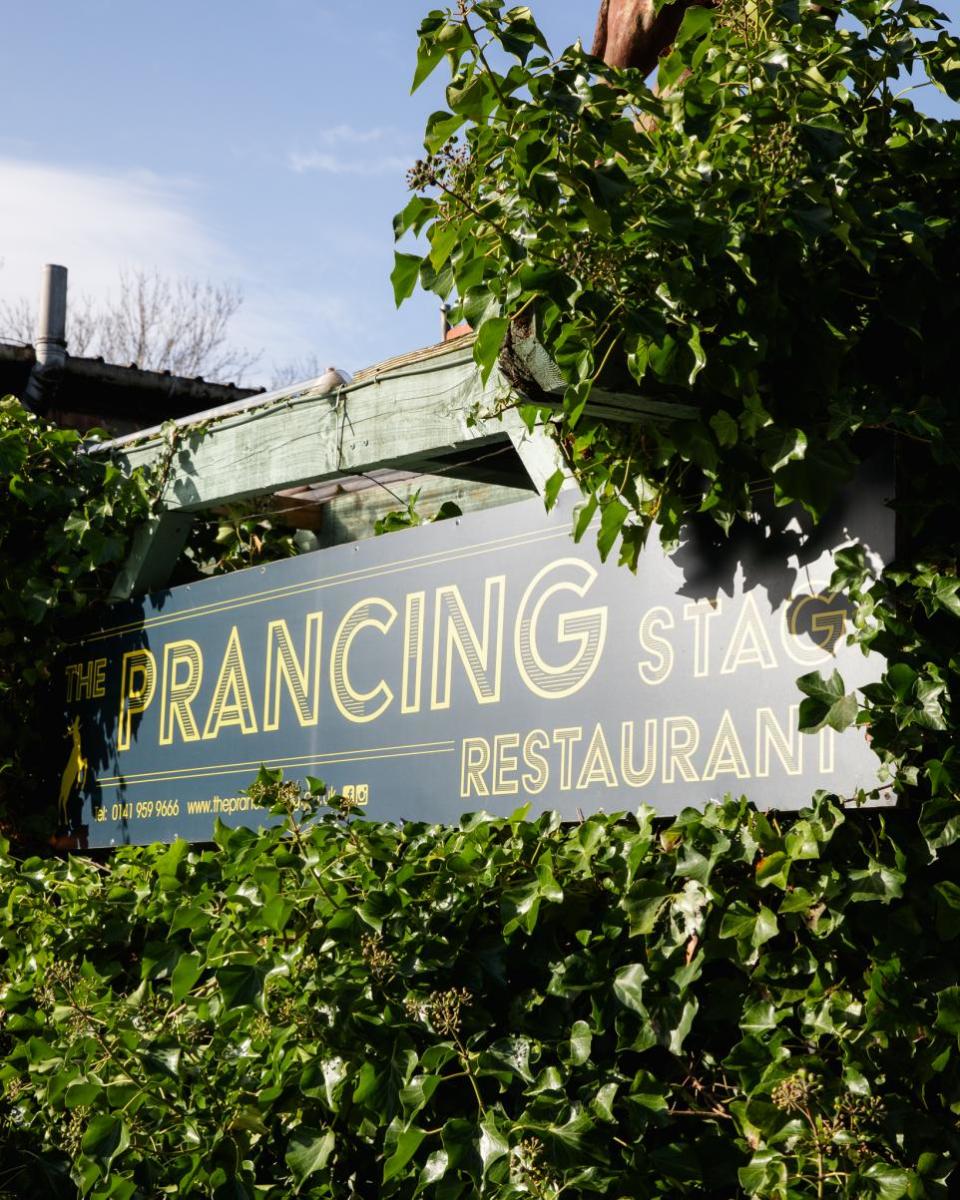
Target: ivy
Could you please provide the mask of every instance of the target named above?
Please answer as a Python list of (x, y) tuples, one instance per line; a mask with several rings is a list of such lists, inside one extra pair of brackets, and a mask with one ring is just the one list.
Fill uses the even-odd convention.
[(122, 848), (108, 862), (0, 858), (0, 951), (4, 957), (0, 1057), (0, 1172), (11, 1194), (134, 1198), (166, 1194), (246, 1198), (557, 1196), (947, 1197), (960, 1151), (954, 1109), (960, 1088), (957, 845), (934, 819), (927, 841), (905, 814), (846, 811), (822, 794), (807, 811), (778, 822), (733, 799), (659, 822), (649, 810), (563, 826), (556, 817), (495, 819), (477, 813), (454, 827), (371, 824), (314, 780), (308, 789), (264, 771), (255, 788), (285, 819), (260, 833), (217, 826), (214, 846)]
[(103, 601), (117, 569), (126, 556), (132, 532), (149, 511), (150, 485), (143, 475), (126, 476), (109, 460), (86, 453), (87, 444), (76, 431), (51, 427), (10, 397), (0, 399), (0, 592), (0, 825), (9, 836), (46, 839), (51, 831), (51, 804), (37, 802), (38, 795), (56, 795), (56, 781), (47, 776), (49, 760), (60, 761), (61, 713), (50, 711), (47, 693), (60, 649), (81, 616)]
[[(420, 27), (419, 75), (450, 62), (449, 114), (433, 114), (425, 141), (427, 156), (409, 176), (421, 199), (397, 217), (396, 231), (424, 230), (428, 254), (397, 254), (398, 300), (411, 292), (418, 269), (422, 285), (458, 299), (458, 313), (478, 326), (474, 355), (485, 374), (498, 359), (510, 321), (525, 313), (571, 385), (585, 385), (574, 405), (549, 415), (584, 489), (601, 503), (626, 505), (619, 527), (707, 510), (722, 525), (751, 511), (753, 482), (771, 476), (780, 502), (799, 502), (819, 516), (857, 464), (856, 433), (867, 429), (920, 440), (942, 465), (957, 466), (951, 330), (960, 316), (955, 286), (944, 292), (939, 281), (956, 278), (958, 197), (949, 166), (960, 152), (958, 123), (927, 118), (911, 103), (914, 90), (929, 82), (953, 95), (960, 47), (936, 9), (912, 0), (880, 5), (850, 0), (828, 6), (734, 0), (720, 8), (690, 8), (652, 91), (637, 72), (609, 69), (574, 46), (551, 58), (528, 10), (481, 3), (435, 12)], [(571, 451), (565, 435), (591, 419), (582, 402), (596, 386), (640, 389), (647, 398), (696, 405), (697, 416), (672, 428), (598, 422), (588, 452)], [(433, 130), (457, 119), (460, 141), (439, 141)], [(639, 541), (626, 538), (625, 557), (633, 566)], [(660, 521), (664, 538), (673, 539), (674, 521)], [(655, 509), (642, 502), (651, 489), (660, 499)]]

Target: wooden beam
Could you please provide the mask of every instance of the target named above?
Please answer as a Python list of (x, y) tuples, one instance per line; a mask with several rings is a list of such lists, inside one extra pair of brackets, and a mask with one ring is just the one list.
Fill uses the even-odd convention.
[[(594, 385), (585, 408), (585, 414), (616, 421), (632, 423), (649, 419), (671, 420), (691, 418), (697, 415), (698, 410), (694, 406), (651, 398), (638, 393), (611, 391)], [(532, 326), (527, 335), (515, 328), (512, 332), (509, 347), (511, 356), (537, 394), (534, 398), (537, 404), (548, 404), (559, 409), (567, 385), (559, 369), (536, 336), (535, 330)]]
[(504, 435), (499, 419), (471, 419), (477, 405), (492, 411), (496, 380), (483, 387), (468, 347), (437, 360), (411, 364), (382, 375), (373, 375), (331, 394), (275, 399), (209, 420), (180, 425), (171, 447), (159, 432), (137, 440), (127, 440), (119, 447), (121, 466), (158, 468), (164, 480), (162, 503), (168, 511), (191, 511), (343, 475), (414, 464), (439, 449), (492, 444)]

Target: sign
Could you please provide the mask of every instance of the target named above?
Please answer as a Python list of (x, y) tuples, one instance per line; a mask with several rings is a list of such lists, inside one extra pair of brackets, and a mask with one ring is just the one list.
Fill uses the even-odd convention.
[(892, 477), (874, 468), (850, 488), (830, 520), (811, 533), (778, 510), (726, 541), (714, 527), (694, 528), (672, 558), (651, 544), (635, 573), (599, 560), (590, 533), (579, 546), (571, 540), (572, 499), (545, 515), (540, 499), (315, 553), (150, 595), (110, 610), (104, 623), (71, 649), (64, 676), (67, 723), (60, 803), (88, 828), (91, 847), (174, 839), (209, 840), (215, 819), (258, 825), (269, 818), (243, 794), (263, 762), (291, 777), (320, 776), (338, 791), (365, 801), (371, 818), (451, 822), (478, 808), (505, 815), (525, 803), (565, 815), (652, 806), (666, 815), (732, 793), (746, 793), (759, 807), (802, 807), (819, 787), (847, 796), (876, 785), (877, 763), (861, 731), (798, 733), (798, 675), (839, 669), (849, 689), (878, 677), (879, 662), (844, 644), (849, 613), (828, 588), (834, 548), (859, 540), (881, 561), (893, 554), (893, 514), (884, 505)]

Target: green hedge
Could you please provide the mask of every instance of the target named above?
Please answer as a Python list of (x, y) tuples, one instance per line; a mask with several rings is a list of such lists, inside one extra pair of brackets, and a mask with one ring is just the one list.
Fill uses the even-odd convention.
[(473, 816), (454, 828), (376, 825), (315, 804), (293, 784), (263, 784), (289, 809), (286, 824), (260, 833), (219, 826), (215, 848), (125, 848), (104, 866), (85, 859), (0, 861), (0, 940), (3, 952), (0, 1187), (13, 1194), (113, 1197), (514, 1197), (838, 1196), (945, 1197), (957, 1156), (960, 888), (956, 885), (958, 817), (939, 806), (925, 840), (903, 812), (843, 810), (824, 795), (803, 815), (780, 821), (733, 800), (667, 823), (650, 815), (590, 818), (580, 824)]

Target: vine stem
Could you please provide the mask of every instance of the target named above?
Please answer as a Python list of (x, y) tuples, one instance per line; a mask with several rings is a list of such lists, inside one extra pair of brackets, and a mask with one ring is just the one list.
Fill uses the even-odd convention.
[(338, 910), (342, 907), (334, 898), (328, 890), (320, 874), (312, 863), (308, 859), (306, 846), (301, 836), (300, 827), (295, 818), (292, 804), (288, 804), (287, 808), (289, 824), (299, 851), (322, 893), (332, 906)]
[(820, 1138), (815, 1121), (809, 1109), (800, 1109), (811, 1128), (816, 1149), (817, 1173), (817, 1200), (823, 1200), (824, 1190), (824, 1175), (823, 1152)]
[(479, 1111), (481, 1115), (485, 1115), (486, 1111), (476, 1080), (471, 1067), (469, 1053), (463, 1045), (456, 1033), (452, 1033), (452, 1037), (464, 1068), (464, 1073), (468, 1078), (477, 1102)]
[(489, 75), (491, 82), (502, 107), (508, 109), (507, 101), (501, 89), (496, 75), (491, 69), (474, 30), (470, 24), (469, 19), (464, 17), (464, 26), (469, 34), (477, 53), (479, 60)]
[(594, 375), (591, 382), (595, 384), (607, 364), (613, 350), (621, 339), (623, 335), (622, 331), (618, 331), (612, 338), (605, 352), (600, 365)]

